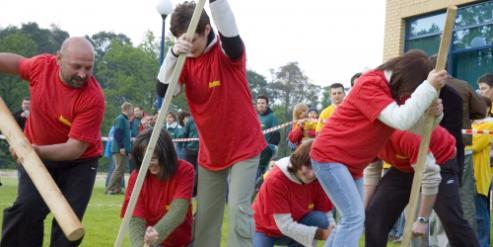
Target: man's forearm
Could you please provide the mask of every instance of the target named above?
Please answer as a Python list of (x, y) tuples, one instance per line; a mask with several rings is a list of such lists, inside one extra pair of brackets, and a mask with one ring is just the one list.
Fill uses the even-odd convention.
[(55, 161), (68, 161), (78, 159), (84, 152), (87, 148), (88, 144), (77, 141), (72, 139), (68, 139), (70, 140), (64, 143), (47, 145), (37, 146), (34, 147), (37, 153), (41, 159)]
[(364, 205), (365, 209), (366, 209), (376, 189), (376, 185), (364, 185)]
[(436, 194), (432, 195), (422, 195), (421, 198), (421, 202), (418, 216), (428, 218), (430, 217), (434, 204), (436, 200)]
[(19, 73), (18, 67), (20, 62), (25, 58), (19, 55), (11, 53), (0, 53), (0, 72), (3, 73), (14, 75)]

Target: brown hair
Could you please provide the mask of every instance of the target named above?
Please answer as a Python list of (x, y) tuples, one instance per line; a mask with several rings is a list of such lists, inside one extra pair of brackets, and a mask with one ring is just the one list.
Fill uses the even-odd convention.
[(356, 80), (360, 77), (361, 77), (362, 73), (358, 72), (359, 73), (356, 73), (351, 77), (350, 82), (351, 87), (353, 87), (355, 83)]
[(340, 83), (334, 83), (332, 84), (328, 87), (332, 90), (333, 89), (342, 88), (343, 92), (345, 92), (344, 86)]
[(192, 116), (190, 114), (190, 113), (184, 111), (180, 111), (182, 112), (179, 112), (178, 117), (178, 121), (181, 126), (185, 126), (185, 118)]
[(175, 121), (175, 123), (178, 119), (175, 113), (171, 112), (168, 112), (166, 116), (168, 117), (169, 116), (173, 117), (173, 118)]
[(298, 170), (300, 170), (302, 166), (311, 167), (311, 162), (310, 155), (309, 155), (313, 141), (314, 140), (310, 140), (310, 141), (305, 142), (298, 146), (294, 152), (290, 157), (290, 167), (289, 165), (288, 170), (291, 174), (295, 174)]
[(402, 55), (391, 59), (377, 68), (379, 70), (384, 70), (391, 71), (392, 75), (389, 84), (393, 98), (397, 100), (401, 97), (410, 95), (424, 80), (426, 80), (429, 73), (433, 68), (432, 63), (427, 55), (422, 50), (411, 50)]
[[(161, 129), (154, 151), (155, 156), (158, 158), (158, 162), (160, 167), (160, 172), (157, 176), (157, 178), (163, 181), (175, 175), (178, 168), (178, 161), (177, 156), (174, 145), (168, 133), (163, 129)], [(140, 170), (148, 144), (150, 140), (153, 129), (148, 129), (138, 135), (133, 145), (131, 156), (132, 160), (135, 162), (137, 170)]]
[[(184, 34), (187, 30), (193, 14), (196, 4), (195, 2), (186, 1), (178, 5), (177, 5), (171, 17), (170, 24), (170, 31), (175, 37), (179, 37)], [(203, 10), (197, 26), (196, 33), (201, 35), (203, 34), (207, 25), (210, 25), (209, 15)]]
[(132, 104), (128, 102), (124, 102), (121, 106), (121, 110), (124, 111), (128, 110), (132, 108), (133, 108)]
[(485, 73), (487, 74), (484, 74), (478, 79), (478, 83), (485, 83), (489, 85), (487, 86), (493, 87), (493, 73)]

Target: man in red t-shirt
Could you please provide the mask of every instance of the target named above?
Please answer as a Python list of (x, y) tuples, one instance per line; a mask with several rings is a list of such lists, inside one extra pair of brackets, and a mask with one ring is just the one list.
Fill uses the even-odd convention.
[(173, 70), (179, 54), (187, 54), (187, 58), (179, 81), (182, 88), (184, 87), (189, 108), (197, 127), (200, 139), (198, 161), (199, 165), (198, 178), (197, 212), (194, 233), (194, 246), (203, 246), (207, 247), (220, 245), (226, 189), (230, 176), (228, 203), (229, 225), (228, 246), (251, 247), (254, 227), (250, 200), (253, 194), (256, 174), (260, 154), (267, 144), (262, 134), (259, 120), (252, 103), (252, 99), (246, 77), (246, 58), (245, 49), (236, 26), (233, 14), (227, 0), (209, 0), (212, 17), (219, 31), (218, 35), (212, 30), (208, 15), (203, 11), (194, 37), (191, 41), (185, 35), (195, 4), (188, 1), (177, 6), (171, 18), (171, 32), (178, 38), (174, 46), (169, 51), (159, 73), (157, 87), (159, 96), (164, 96)]
[[(378, 158), (393, 165), (380, 181), (381, 167), (377, 169), (371, 166), (367, 167), (365, 171), (365, 201), (366, 207), (365, 230), (365, 246), (386, 246), (388, 232), (403, 210), (409, 200), (413, 178), (413, 167), (417, 160), (421, 139), (418, 135), (404, 131), (395, 131), (378, 154)], [(432, 133), (429, 152), (426, 159), (426, 165), (421, 185), (421, 201), (417, 219), (413, 224), (413, 234), (425, 236), (432, 208), (436, 212), (442, 223), (452, 246), (479, 246), (479, 243), (471, 227), (464, 217), (460, 203), (458, 174), (455, 141), (454, 137), (439, 125)]]
[[(29, 89), (31, 97), (30, 115), (26, 123), (24, 133), (32, 144), (34, 149), (42, 160), (58, 186), (78, 217), (82, 219), (85, 210), (89, 201), (94, 183), (98, 164), (98, 159), (102, 153), (101, 134), (100, 130), (105, 108), (104, 96), (101, 88), (92, 74), (94, 62), (94, 50), (90, 42), (82, 37), (72, 37), (64, 41), (57, 55), (43, 54), (28, 59), (13, 53), (0, 53), (0, 72), (19, 76), (24, 80), (29, 81)], [(43, 242), (43, 222), (49, 210), (31, 181), (25, 170), (21, 166), (18, 191), (18, 196), (12, 207), (4, 209), (4, 213), (0, 246), (41, 246)], [(52, 225), (52, 233), (50, 246), (78, 246), (82, 240), (71, 242), (65, 237), (55, 220)], [(17, 158), (14, 152), (12, 157)]]

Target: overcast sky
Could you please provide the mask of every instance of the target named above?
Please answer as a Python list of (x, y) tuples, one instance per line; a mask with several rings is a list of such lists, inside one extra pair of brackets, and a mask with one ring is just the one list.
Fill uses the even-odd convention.
[[(248, 60), (248, 68), (270, 78), (270, 69), (274, 69), (291, 62), (296, 61), (312, 83), (325, 86), (337, 82), (348, 85), (350, 77), (356, 72), (379, 65), (382, 61), (385, 11), (385, 0), (377, 0), (367, 1), (363, 0), (343, 1), (311, 0), (296, 1), (290, 0), (229, 0), (235, 14), (240, 33), (246, 45)], [(72, 35), (91, 35), (100, 31), (111, 31), (125, 34), (131, 38), (134, 44), (140, 44), (147, 29), (161, 36), (161, 18), (156, 9), (158, 0), (88, 0), (82, 1), (64, 0), (4, 0), (0, 9), (0, 27), (4, 28), (9, 25), (18, 25), (28, 22), (36, 22), (43, 28), (49, 28), (50, 24), (55, 24)], [(183, 1), (171, 0), (174, 5)]]

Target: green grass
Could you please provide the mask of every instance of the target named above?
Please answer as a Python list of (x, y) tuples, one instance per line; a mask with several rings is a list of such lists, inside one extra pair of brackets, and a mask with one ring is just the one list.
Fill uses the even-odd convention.
[[(123, 200), (123, 195), (104, 195), (104, 181), (98, 178), (89, 205), (87, 209), (82, 223), (87, 231), (81, 246), (86, 247), (112, 246), (117, 234), (121, 222), (120, 213), (121, 204)], [(14, 177), (2, 177), (1, 180), (4, 186), (0, 186), (0, 221), (2, 221), (4, 208), (11, 206), (17, 195), (17, 179)], [(49, 246), (52, 216), (49, 214), (45, 222), (45, 236), (43, 246)], [(227, 229), (227, 210), (224, 217), (221, 246), (226, 247)], [(123, 246), (131, 246), (126, 236)], [(364, 241), (360, 240), (360, 246), (364, 246)], [(324, 246), (320, 240), (318, 246)], [(388, 246), (399, 246), (390, 243)]]
[[(102, 181), (97, 181), (89, 205), (87, 209), (82, 223), (86, 231), (84, 239), (81, 245), (90, 247), (95, 246), (112, 246), (117, 234), (121, 220), (119, 216), (123, 195), (116, 195), (108, 196), (104, 194), (104, 186)], [(2, 212), (0, 215), (0, 221), (3, 217), (3, 209), (10, 206), (13, 202), (17, 194), (17, 178), (2, 178), (3, 186), (0, 187), (0, 209)], [(51, 228), (52, 215), (50, 213), (45, 221), (45, 234), (43, 246), (49, 246), (49, 243)], [(123, 246), (130, 246), (128, 238), (126, 238)]]

